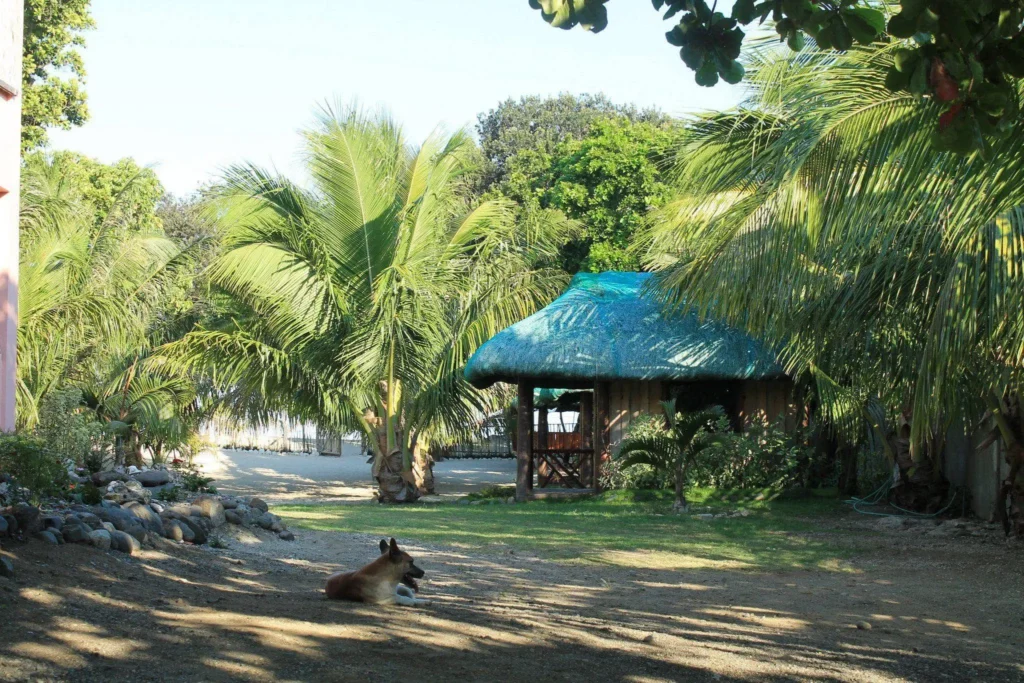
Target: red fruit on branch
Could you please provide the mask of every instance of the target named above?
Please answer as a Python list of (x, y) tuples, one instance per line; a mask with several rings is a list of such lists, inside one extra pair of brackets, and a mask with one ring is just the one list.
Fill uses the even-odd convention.
[(939, 101), (946, 102), (950, 102), (959, 98), (959, 87), (956, 81), (951, 77), (942, 61), (936, 57), (933, 60), (930, 72), (930, 80), (936, 97)]
[(944, 131), (950, 127), (963, 107), (962, 103), (956, 103), (939, 117), (939, 130)]

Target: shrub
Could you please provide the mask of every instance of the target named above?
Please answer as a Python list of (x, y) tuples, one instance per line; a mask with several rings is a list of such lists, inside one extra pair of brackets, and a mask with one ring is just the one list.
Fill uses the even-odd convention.
[[(744, 433), (731, 432), (727, 417), (719, 417), (712, 430), (720, 436), (717, 447), (708, 450), (696, 460), (689, 478), (689, 485), (725, 489), (760, 489), (781, 490), (795, 486), (827, 486), (835, 484), (836, 466), (825, 454), (816, 454), (805, 432), (787, 433), (784, 428), (784, 417), (771, 422), (765, 419), (755, 420)], [(619, 459), (613, 458), (602, 466), (601, 486), (606, 489), (663, 489), (672, 487), (672, 476), (647, 465), (624, 466)], [(664, 429), (664, 417), (647, 415), (631, 423), (627, 436), (633, 438), (655, 434)]]
[(858, 491), (865, 493), (873, 492), (885, 483), (893, 479), (893, 464), (888, 458), (880, 447), (874, 447), (872, 443), (867, 443), (858, 449), (857, 459)]
[(69, 480), (68, 473), (68, 463), (61, 455), (46, 448), (46, 444), (41, 438), (19, 434), (8, 435), (0, 433), (0, 473), (6, 473), (12, 480), (11, 492), (15, 498), (38, 500), (43, 497), (59, 495), (65, 491)]
[(156, 500), (168, 502), (176, 502), (182, 500), (183, 497), (181, 487), (174, 485), (159, 489), (154, 496)]
[(112, 455), (112, 442), (93, 413), (83, 408), (81, 391), (77, 389), (64, 389), (50, 392), (41, 402), (36, 433), (43, 440), (46, 449), (58, 455), (71, 463), (84, 465), (90, 472), (102, 471)]
[(622, 489), (635, 490), (642, 490), (670, 488), (672, 484), (670, 477), (664, 472), (659, 472), (650, 466), (639, 464), (625, 467), (620, 460), (613, 458), (603, 464), (601, 470), (601, 487), (606, 490), (618, 490)]
[(97, 505), (101, 504), (103, 497), (103, 492), (96, 486), (90, 482), (80, 485), (78, 488), (82, 503), (88, 505)]
[(181, 475), (181, 485), (186, 491), (215, 494), (217, 491), (215, 487), (209, 485), (214, 478), (203, 476), (198, 470), (181, 467), (179, 471)]
[(784, 428), (784, 415), (771, 422), (765, 419), (755, 420), (744, 433), (727, 433), (719, 448), (699, 463), (692, 478), (694, 485), (727, 489), (763, 489), (780, 490), (796, 486), (817, 486), (826, 483), (820, 480), (834, 469), (834, 465), (816, 457), (814, 448), (807, 444), (806, 436), (801, 432), (787, 433)]

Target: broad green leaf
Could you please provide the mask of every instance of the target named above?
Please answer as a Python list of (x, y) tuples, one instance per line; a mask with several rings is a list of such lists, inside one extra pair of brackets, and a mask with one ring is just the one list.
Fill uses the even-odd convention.
[(893, 16), (890, 20), (888, 26), (888, 33), (896, 38), (907, 39), (911, 38), (918, 30), (918, 22), (916, 18), (912, 18), (903, 13), (900, 13)]
[(718, 70), (713, 60), (705, 59), (700, 67), (696, 72), (695, 79), (698, 85), (706, 87), (711, 87), (717, 84), (719, 77)]
[(606, 28), (608, 22), (605, 4), (608, 0), (529, 0), (530, 7), (541, 11), (543, 19), (555, 27), (567, 30), (579, 25), (586, 30), (597, 33)]
[(850, 32), (856, 41), (862, 44), (869, 44), (878, 39), (885, 30), (885, 17), (880, 11), (862, 7), (855, 7), (842, 13)]
[(732, 85), (738, 83), (744, 78), (745, 70), (742, 64), (736, 60), (731, 61), (724, 70), (719, 67), (719, 73), (724, 80)]

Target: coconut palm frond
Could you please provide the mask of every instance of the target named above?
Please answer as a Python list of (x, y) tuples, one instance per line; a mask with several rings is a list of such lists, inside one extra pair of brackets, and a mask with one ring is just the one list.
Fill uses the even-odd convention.
[(631, 466), (639, 464), (649, 465), (658, 469), (671, 470), (677, 466), (676, 461), (680, 453), (675, 440), (667, 434), (645, 434), (624, 439), (617, 455), (623, 466)]
[(328, 107), (305, 137), (305, 159), (316, 188), (307, 194), (273, 173), (249, 166), (233, 167), (213, 194), (209, 210), (225, 231), (225, 249), (211, 270), (212, 281), (228, 295), (235, 310), (230, 315), (161, 349), (158, 355), (178, 371), (209, 373), (227, 408), (259, 419), (276, 411), (359, 428), (378, 443), (378, 457), (422, 443), (439, 444), (465, 434), (467, 428), (498, 407), (498, 392), (476, 390), (463, 381), (461, 368), (477, 346), (496, 332), (547, 304), (564, 284), (564, 276), (544, 267), (556, 256), (561, 237), (577, 227), (553, 212), (524, 225), (516, 224), (514, 206), (505, 200), (487, 201), (467, 210), (456, 193), (458, 179), (468, 170), (472, 141), (463, 130), (450, 135), (437, 130), (418, 149), (410, 146), (392, 119), (346, 107)]
[(1024, 204), (1024, 128), (994, 142), (986, 155), (966, 157), (938, 151), (929, 141), (939, 109), (883, 87), (898, 44), (855, 48), (843, 54), (808, 49), (796, 54), (767, 51), (755, 55), (748, 73), (756, 91), (741, 110), (702, 117), (688, 127), (676, 155), (676, 199), (653, 216), (641, 242), (647, 263), (657, 270), (669, 304), (690, 308), (737, 325), (776, 348), (793, 376), (812, 376), (825, 420), (846, 439), (858, 441), (866, 432), (869, 402), (879, 402), (891, 416), (903, 411), (913, 415), (914, 440), (923, 440), (957, 416), (971, 424), (983, 411), (982, 396), (1002, 393), (1020, 379), (1024, 329), (1021, 208)]

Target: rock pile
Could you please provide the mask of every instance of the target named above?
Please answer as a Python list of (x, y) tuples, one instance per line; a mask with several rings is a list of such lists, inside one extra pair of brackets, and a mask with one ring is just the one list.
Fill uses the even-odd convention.
[(146, 547), (154, 547), (163, 539), (180, 543), (204, 544), (208, 542), (217, 528), (227, 524), (257, 526), (273, 532), (283, 540), (294, 540), (294, 536), (278, 516), (271, 513), (266, 503), (258, 497), (217, 496), (208, 494), (198, 495), (188, 502), (172, 503), (152, 500), (148, 490), (135, 479), (110, 478), (108, 482), (106, 495), (100, 505), (71, 504), (55, 510), (43, 512), (39, 508), (23, 503), (0, 509), (0, 538), (34, 538), (48, 544), (61, 545), (68, 543), (87, 544), (103, 550), (111, 549), (134, 555)]

